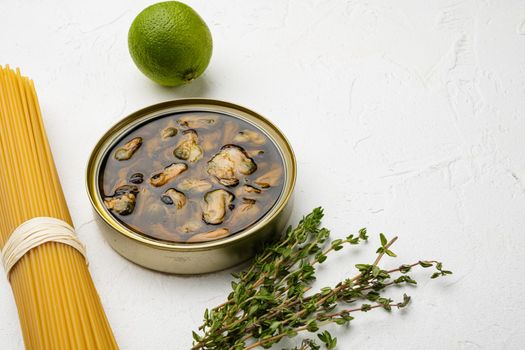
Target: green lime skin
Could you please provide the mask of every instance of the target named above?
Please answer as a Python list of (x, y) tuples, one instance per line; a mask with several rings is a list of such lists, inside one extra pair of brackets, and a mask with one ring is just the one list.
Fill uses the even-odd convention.
[(157, 83), (164, 86), (178, 86), (196, 79), (204, 72), (210, 61), (212, 54), (212, 38), (209, 28), (200, 16), (190, 7), (178, 1), (167, 1), (152, 5), (143, 10), (133, 21), (128, 34), (128, 46), (131, 57), (141, 72)]

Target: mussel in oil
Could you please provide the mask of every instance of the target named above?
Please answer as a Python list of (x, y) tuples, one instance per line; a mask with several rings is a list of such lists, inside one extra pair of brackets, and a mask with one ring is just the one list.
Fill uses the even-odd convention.
[(216, 123), (216, 118), (210, 117), (205, 117), (190, 116), (186, 117), (178, 118), (177, 123), (183, 127), (190, 128), (188, 129), (208, 128), (212, 126)]
[(248, 156), (246, 152), (242, 147), (233, 144), (229, 144), (222, 147), (219, 153), (218, 153), (208, 162), (207, 169), (209, 174), (216, 177), (219, 182), (225, 186), (236, 186), (239, 182), (239, 175), (249, 175), (256, 171), (257, 167), (253, 159)]
[(174, 127), (167, 127), (161, 130), (161, 137), (163, 140), (168, 139), (177, 135), (178, 131), (178, 129)]
[(203, 213), (203, 219), (206, 223), (214, 225), (220, 224), (224, 221), (226, 214), (229, 209), (231, 204), (234, 199), (234, 195), (226, 190), (221, 189), (217, 189), (209, 192), (205, 194), (204, 198)]
[(253, 158), (254, 157), (261, 157), (263, 156), (265, 152), (263, 150), (259, 150), (255, 149), (257, 150), (251, 150), (247, 152), (248, 155)]
[(256, 203), (256, 200), (251, 198), (243, 197), (242, 200), (242, 202), (238, 209), (239, 210), (242, 212), (246, 212), (255, 207)]
[(230, 222), (252, 222), (257, 219), (257, 216), (260, 212), (260, 206), (258, 204), (256, 199), (247, 197), (243, 197), (240, 202), (235, 208), (230, 218)]
[(144, 178), (143, 174), (139, 173), (135, 173), (130, 176), (129, 181), (130, 182), (134, 184), (139, 184), (143, 183), (144, 179)]
[(195, 235), (188, 240), (188, 242), (192, 243), (208, 241), (223, 238), (229, 235), (229, 229), (225, 228), (220, 228), (204, 233), (200, 233)]
[(113, 195), (109, 197), (104, 198), (104, 202), (107, 208), (112, 211), (120, 215), (128, 215), (132, 213), (135, 207), (136, 200), (136, 196), (139, 192), (137, 187), (132, 185), (125, 185), (116, 189)]
[(173, 180), (180, 174), (187, 170), (187, 165), (183, 163), (173, 163), (163, 169), (162, 171), (155, 174), (149, 180), (151, 185), (155, 187), (160, 187)]
[(254, 186), (250, 185), (243, 185), (242, 187), (242, 191), (246, 193), (253, 193), (257, 194), (261, 193), (261, 189), (258, 188)]
[(180, 231), (185, 234), (193, 233), (200, 229), (203, 225), (203, 223), (201, 219), (200, 218), (197, 220), (192, 220), (188, 222), (186, 222), (181, 228), (180, 226)]
[(209, 190), (212, 188), (212, 184), (209, 180), (191, 178), (187, 178), (187, 179), (182, 180), (177, 186), (178, 189), (183, 191), (204, 192)]
[(142, 138), (140, 137), (135, 137), (124, 145), (116, 150), (114, 155), (115, 159), (119, 160), (120, 161), (125, 160), (129, 160), (133, 155), (140, 147), (142, 144)]
[(242, 130), (233, 138), (234, 142), (247, 142), (252, 143), (256, 145), (262, 145), (266, 143), (266, 139), (264, 136), (257, 132), (252, 130)]
[(174, 151), (174, 155), (178, 158), (182, 160), (186, 160), (190, 162), (195, 162), (201, 159), (203, 155), (203, 151), (202, 147), (198, 144), (198, 135), (196, 131), (192, 129), (183, 132), (183, 136), (181, 142), (177, 146)]
[(182, 208), (186, 205), (187, 199), (184, 193), (180, 192), (173, 188), (169, 188), (171, 189), (166, 190), (162, 196), (161, 197), (162, 202), (168, 205), (175, 205), (177, 209), (181, 209)]
[(282, 169), (280, 168), (276, 168), (272, 170), (271, 170), (265, 174), (257, 178), (254, 182), (261, 187), (264, 188), (272, 187), (276, 185), (280, 182), (282, 173)]

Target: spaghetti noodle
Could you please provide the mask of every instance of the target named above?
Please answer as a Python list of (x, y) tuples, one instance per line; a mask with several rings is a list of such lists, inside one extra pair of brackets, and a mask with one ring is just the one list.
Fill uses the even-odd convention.
[[(118, 349), (117, 345), (87, 267), (85, 259), (81, 252), (70, 245), (55, 241), (48, 241), (29, 250), (12, 266), (9, 277), (18, 310), (26, 349)], [(0, 67), (0, 249), (4, 247), (13, 231), (27, 221), (37, 217), (52, 217), (73, 225), (59, 181), (43, 125), (33, 82), (8, 66)]]

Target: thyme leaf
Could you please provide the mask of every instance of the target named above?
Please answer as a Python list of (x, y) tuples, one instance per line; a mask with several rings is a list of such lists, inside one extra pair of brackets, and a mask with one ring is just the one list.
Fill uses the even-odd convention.
[(435, 268), (432, 279), (453, 274), (444, 269), (442, 263), (434, 260), (423, 260), (410, 264), (403, 264), (396, 268), (388, 270), (381, 268), (379, 264), (384, 256), (397, 257), (391, 248), (398, 238), (388, 239), (382, 232), (379, 236), (380, 243), (375, 260), (370, 264), (356, 264), (356, 275), (329, 287), (313, 292), (311, 286), (315, 279), (317, 265), (324, 263), (329, 255), (346, 247), (359, 245), (368, 240), (368, 234), (364, 228), (346, 238), (329, 241), (330, 231), (322, 227), (323, 209), (319, 207), (304, 217), (295, 228), (289, 228), (280, 240), (269, 245), (255, 257), (248, 270), (233, 275), (232, 290), (225, 302), (210, 310), (205, 310), (203, 323), (197, 331), (192, 333), (194, 340), (192, 350), (248, 350), (258, 348), (269, 348), (284, 338), (292, 338), (303, 332), (318, 333), (315, 339), (305, 339), (292, 350), (319, 350), (322, 344), (326, 349), (335, 349), (338, 340), (327, 331), (321, 329), (328, 324), (349, 325), (355, 314), (381, 308), (389, 312), (394, 308), (399, 309), (409, 306), (411, 298), (406, 294), (397, 302), (384, 296), (384, 291), (394, 285), (409, 284), (414, 286), (417, 282), (408, 274), (414, 267)]

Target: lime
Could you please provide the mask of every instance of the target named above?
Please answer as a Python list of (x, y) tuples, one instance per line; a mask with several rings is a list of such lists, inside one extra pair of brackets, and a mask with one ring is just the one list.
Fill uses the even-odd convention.
[(164, 86), (177, 86), (191, 81), (201, 75), (208, 65), (212, 54), (212, 38), (208, 27), (201, 17), (190, 7), (178, 1), (167, 1), (152, 5), (143, 10), (133, 21), (128, 34), (128, 41), (129, 51), (137, 67), (150, 79)]

